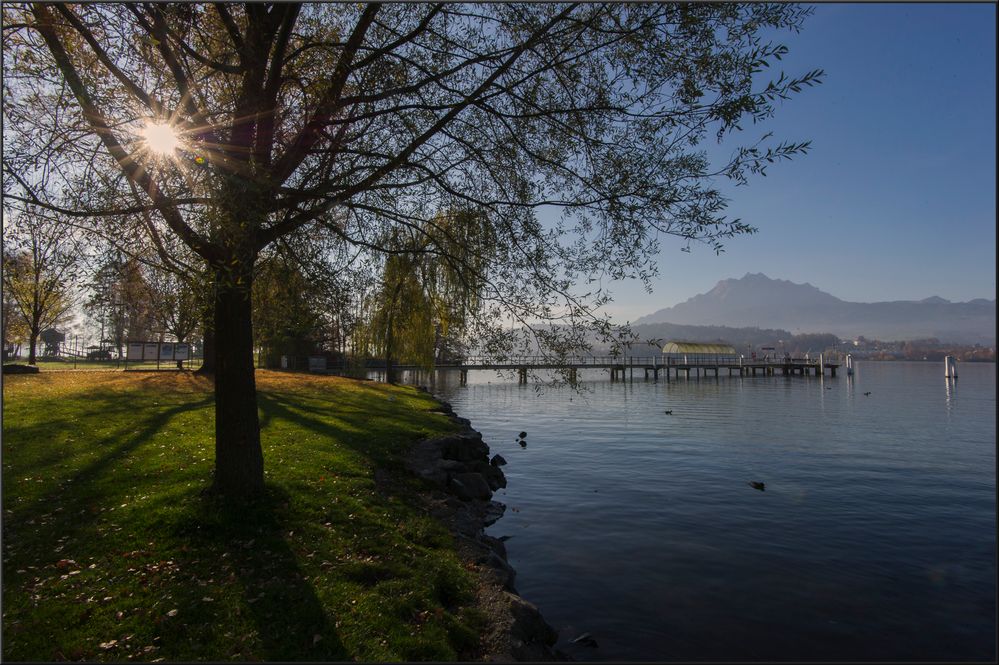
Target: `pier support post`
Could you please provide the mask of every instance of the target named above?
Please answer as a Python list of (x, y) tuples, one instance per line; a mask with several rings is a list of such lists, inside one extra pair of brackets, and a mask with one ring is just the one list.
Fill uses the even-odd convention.
[(460, 385), (467, 385), (468, 371), (464, 369), (460, 371)]
[(527, 369), (522, 367), (523, 368), (519, 368), (518, 373), (519, 384), (527, 384)]

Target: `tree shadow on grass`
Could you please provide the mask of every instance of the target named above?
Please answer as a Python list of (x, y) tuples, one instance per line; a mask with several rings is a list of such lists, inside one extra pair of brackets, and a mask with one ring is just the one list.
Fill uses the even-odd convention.
[[(50, 440), (68, 431), (74, 432), (78, 441), (85, 442), (88, 450), (103, 450), (116, 443), (121, 442), (98, 460), (88, 464), (77, 472), (73, 480), (89, 481), (104, 471), (110, 464), (123, 458), (166, 426), (172, 418), (187, 411), (193, 411), (214, 404), (214, 394), (203, 395), (200, 400), (181, 403), (171, 407), (157, 410), (149, 417), (145, 416), (143, 408), (134, 401), (143, 397), (142, 393), (123, 393), (108, 389), (90, 391), (86, 398), (87, 407), (79, 407), (49, 415), (32, 424), (13, 423), (5, 418), (3, 429), (5, 455), (11, 453), (10, 442), (15, 440), (19, 446), (30, 447), (30, 457), (23, 465), (31, 467), (32, 473), (43, 472), (57, 462), (67, 462), (78, 450), (71, 446), (53, 446)], [(85, 431), (87, 427), (105, 426), (119, 423), (120, 427), (105, 436), (91, 439), (92, 433)]]
[[(383, 463), (395, 460), (400, 439), (416, 439), (420, 430), (427, 426), (426, 416), (417, 410), (401, 409), (389, 402), (383, 407), (373, 406), (368, 400), (346, 398), (333, 402), (325, 400), (321, 408), (336, 417), (335, 421), (314, 416), (305, 411), (300, 399), (276, 391), (258, 390), (257, 394), (261, 417), (262, 428), (278, 417), (319, 434), (371, 458), (376, 462)], [(352, 411), (344, 410), (344, 406), (351, 407)], [(380, 430), (374, 434), (373, 429)]]
[[(188, 558), (217, 561), (216, 574), (229, 584), (241, 586), (242, 600), (237, 612), (255, 625), (261, 653), (234, 652), (225, 656), (284, 661), (325, 661), (351, 659), (313, 586), (303, 573), (285, 533), (292, 521), (286, 512), (291, 497), (281, 488), (268, 484), (263, 496), (249, 500), (234, 500), (210, 494), (201, 495), (192, 518), (175, 527), (175, 534), (189, 544)], [(201, 602), (201, 591), (196, 585), (184, 589), (181, 605), (196, 606)], [(177, 634), (172, 638), (185, 639), (185, 635)], [(186, 630), (178, 623), (178, 630)]]
[[(11, 499), (17, 492), (17, 484), (5, 483), (4, 488), (6, 513), (5, 526), (20, 524), (33, 517), (50, 513), (56, 508), (77, 508), (81, 502), (97, 497), (102, 504), (114, 505), (121, 496), (140, 481), (137, 477), (123, 478), (117, 482), (101, 482), (121, 471), (116, 467), (168, 424), (178, 414), (203, 407), (213, 403), (213, 397), (208, 397), (196, 402), (183, 404), (157, 412), (153, 417), (135, 424), (141, 425), (128, 436), (122, 436), (121, 430), (90, 443), (91, 449), (103, 451), (98, 458), (87, 463), (57, 483), (56, 487), (29, 505), (19, 506)], [(77, 512), (64, 510), (62, 518), (47, 523), (51, 528), (40, 531), (36, 530), (33, 536), (35, 540), (45, 540), (48, 535), (69, 536), (88, 525), (96, 516), (85, 511)], [(51, 464), (52, 454), (43, 458), (43, 463)], [(38, 462), (33, 460), (32, 473), (36, 472)], [(77, 504), (70, 506), (62, 505), (70, 502)]]

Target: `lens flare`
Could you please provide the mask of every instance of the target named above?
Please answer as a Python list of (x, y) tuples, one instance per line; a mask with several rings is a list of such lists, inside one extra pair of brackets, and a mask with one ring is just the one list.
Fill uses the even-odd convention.
[(144, 139), (149, 150), (155, 153), (166, 155), (170, 154), (179, 146), (180, 142), (175, 130), (169, 125), (164, 123), (149, 123), (139, 132)]

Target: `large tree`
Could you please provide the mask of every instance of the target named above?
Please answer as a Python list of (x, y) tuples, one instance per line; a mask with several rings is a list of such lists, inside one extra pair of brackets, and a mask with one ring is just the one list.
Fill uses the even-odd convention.
[[(3, 349), (3, 360), (18, 357), (21, 345), (28, 340), (28, 329), (19, 313), (17, 302), (8, 290), (4, 288), (2, 296), (2, 314), (0, 314), (0, 324)], [(13, 260), (12, 256), (5, 253), (3, 260), (5, 269), (9, 262)]]
[[(712, 182), (717, 175), (740, 179), (808, 146), (754, 136), (725, 163), (713, 164), (695, 147), (712, 132), (719, 138), (740, 128), (739, 122), (766, 120), (779, 99), (817, 81), (819, 72), (764, 81), (757, 75), (787, 50), (760, 37), (773, 29), (798, 29), (807, 11), (787, 4), (278, 4), (55, 4), (5, 5), (5, 168), (11, 197), (64, 211), (96, 229), (116, 218), (142, 210), (155, 219), (150, 234), (173, 234), (206, 262), (214, 277), (216, 355), (216, 487), (231, 494), (256, 492), (264, 484), (252, 359), (251, 289), (258, 253), (287, 234), (321, 224), (348, 243), (378, 251), (391, 226), (418, 230), (437, 251), (446, 252), (449, 232), (432, 224), (434, 211), (471, 207), (486, 217), (499, 239), (482, 292), (485, 323), (502, 313), (529, 324), (541, 344), (558, 354), (579, 341), (582, 323), (609, 329), (594, 312), (605, 292), (582, 293), (573, 285), (600, 278), (651, 277), (660, 241), (669, 235), (718, 246), (721, 240), (753, 229), (724, 215), (725, 201)], [(507, 350), (509, 328), (498, 323), (482, 329), (484, 349)], [(562, 219), (542, 224), (533, 213), (544, 205), (562, 208)], [(574, 324), (538, 330), (536, 322)], [(129, 190), (145, 197), (137, 206)]]
[(100, 327), (100, 343), (109, 343), (116, 351), (119, 358), (124, 357), (126, 342), (153, 341), (163, 328), (161, 323), (151, 278), (155, 279), (159, 271), (142, 262), (139, 255), (126, 255), (122, 251), (99, 244), (94, 247), (96, 255), (90, 262), (88, 285), (89, 297), (83, 305), (91, 320)]
[(29, 210), (9, 217), (4, 230), (3, 283), (5, 299), (11, 299), (28, 339), (28, 364), (36, 365), (37, 343), (43, 331), (67, 322), (76, 299), (74, 284), (80, 261), (79, 244), (72, 235), (67, 236), (64, 228), (49, 215)]
[(260, 348), (265, 359), (265, 366), (275, 367), (280, 356), (303, 357), (318, 351), (321, 334), (321, 314), (317, 301), (321, 291), (321, 285), (308, 277), (293, 258), (284, 253), (276, 253), (259, 262), (253, 286), (253, 308), (255, 345)]

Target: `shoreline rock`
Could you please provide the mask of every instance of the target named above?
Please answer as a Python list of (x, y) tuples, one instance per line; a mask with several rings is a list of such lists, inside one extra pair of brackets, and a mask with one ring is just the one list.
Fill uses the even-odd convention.
[(494, 491), (507, 485), (500, 464), (493, 463), (489, 456), (489, 448), (478, 431), (471, 428), (470, 421), (455, 414), (451, 405), (435, 396), (441, 406), (433, 412), (444, 414), (461, 428), (457, 433), (418, 441), (410, 450), (405, 460), (407, 469), (432, 485), (428, 498), (430, 513), (444, 523), (454, 535), (459, 557), (478, 577), (476, 607), (489, 617), (489, 627), (481, 637), (481, 659), (487, 662), (536, 661), (564, 661), (570, 658), (553, 648), (557, 640), (557, 631), (545, 621), (537, 607), (517, 594), (515, 586), (516, 571), (509, 564), (505, 545), (501, 540), (485, 534), (484, 529), (504, 515), (506, 505), (491, 498)]

